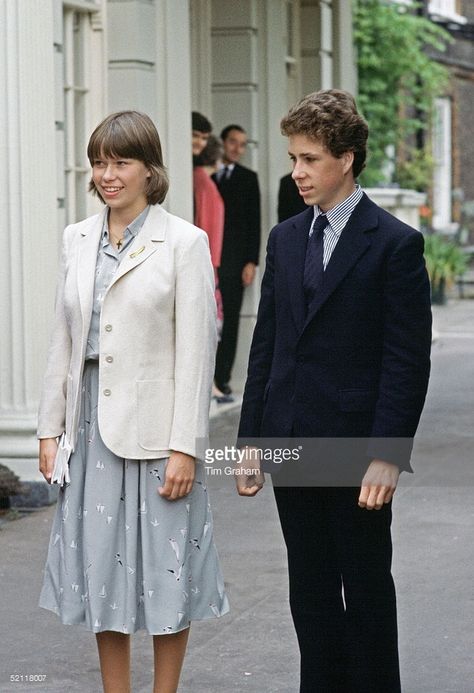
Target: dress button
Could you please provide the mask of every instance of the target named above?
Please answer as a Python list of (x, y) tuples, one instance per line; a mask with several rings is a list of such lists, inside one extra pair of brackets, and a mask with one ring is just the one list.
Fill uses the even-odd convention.
[(112, 331), (112, 325), (110, 324), (106, 324), (105, 327), (105, 331), (109, 332)]
[(111, 390), (109, 389), (104, 389), (103, 393), (105, 397), (106, 396), (110, 396), (111, 394)]
[(113, 361), (113, 357), (111, 356), (107, 356), (105, 360), (107, 361), (105, 362), (112, 363)]

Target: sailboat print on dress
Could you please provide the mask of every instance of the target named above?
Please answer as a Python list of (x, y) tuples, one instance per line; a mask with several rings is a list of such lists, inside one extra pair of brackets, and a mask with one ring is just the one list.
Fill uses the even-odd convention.
[(175, 539), (170, 538), (169, 541), (170, 545), (176, 556), (177, 561), (179, 564), (180, 556), (179, 547)]

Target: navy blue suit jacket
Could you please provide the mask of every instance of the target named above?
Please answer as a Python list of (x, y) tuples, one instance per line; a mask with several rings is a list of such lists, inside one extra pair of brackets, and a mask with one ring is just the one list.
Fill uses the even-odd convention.
[[(423, 256), (423, 236), (376, 205), (364, 194), (344, 229), (327, 266), (322, 284), (307, 313), (302, 284), (307, 239), (313, 216), (312, 208), (274, 227), (269, 237), (258, 315), (251, 348), (239, 430), (239, 439), (257, 437), (368, 438), (367, 457), (381, 459), (398, 464), (401, 469), (410, 470), (411, 440), (416, 431), (426, 395), (430, 366), (431, 326), (430, 287)], [(392, 445), (395, 439), (410, 440), (408, 445)]]

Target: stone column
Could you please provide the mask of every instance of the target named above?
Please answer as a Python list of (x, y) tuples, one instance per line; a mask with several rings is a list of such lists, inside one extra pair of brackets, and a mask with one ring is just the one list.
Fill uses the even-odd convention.
[(190, 77), (190, 21), (188, 0), (108, 0), (108, 58), (109, 62), (108, 83), (108, 102), (110, 111), (132, 108), (146, 112), (154, 121), (157, 126), (162, 143), (164, 156), (170, 179), (170, 188), (165, 206), (172, 212), (187, 219), (192, 220), (191, 88)]
[(157, 92), (157, 105), (158, 123), (163, 139), (165, 158), (170, 180), (170, 187), (167, 200), (168, 207), (171, 212), (188, 220), (193, 221), (191, 122), (191, 33), (189, 4), (188, 0), (157, 0), (156, 32), (157, 40), (156, 48), (157, 66), (155, 77)]
[(354, 46), (352, 38), (353, 34), (353, 30), (352, 3), (345, 0), (333, 0), (333, 86), (337, 88), (344, 89), (356, 96), (357, 90), (357, 73), (354, 50)]
[(52, 315), (59, 242), (56, 217), (56, 176), (54, 103), (53, 4), (42, 0), (0, 0), (0, 31), (2, 56), (0, 60), (0, 128), (1, 146), (0, 188), (1, 246), (4, 260), (0, 280), (0, 458), (8, 462), (11, 458), (37, 460), (37, 444), (35, 434), (37, 405)]

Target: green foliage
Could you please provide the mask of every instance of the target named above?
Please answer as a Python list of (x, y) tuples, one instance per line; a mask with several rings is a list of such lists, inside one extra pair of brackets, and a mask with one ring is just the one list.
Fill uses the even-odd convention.
[(468, 265), (467, 257), (458, 246), (451, 242), (445, 240), (442, 236), (435, 234), (425, 236), (425, 250), (424, 252), (427, 270), (429, 275), (432, 289), (432, 298), (433, 302), (443, 302), (444, 298), (444, 287), (451, 285), (458, 276), (462, 276), (466, 272)]
[(407, 142), (407, 138), (418, 130), (429, 128), (434, 97), (441, 94), (447, 83), (447, 70), (428, 56), (426, 49), (444, 50), (450, 38), (449, 34), (425, 18), (413, 13), (418, 5), (414, 2), (410, 8), (388, 0), (354, 0), (354, 34), (357, 56), (359, 88), (358, 103), (362, 112), (367, 120), (370, 128), (368, 162), (361, 181), (364, 185), (377, 185), (385, 182), (383, 171), (387, 158), (386, 150), (389, 145), (397, 146), (400, 142)]
[(396, 180), (402, 188), (414, 189), (421, 192), (426, 191), (432, 180), (434, 161), (430, 152), (425, 149), (413, 149), (409, 152), (409, 158), (397, 163), (395, 175)]

